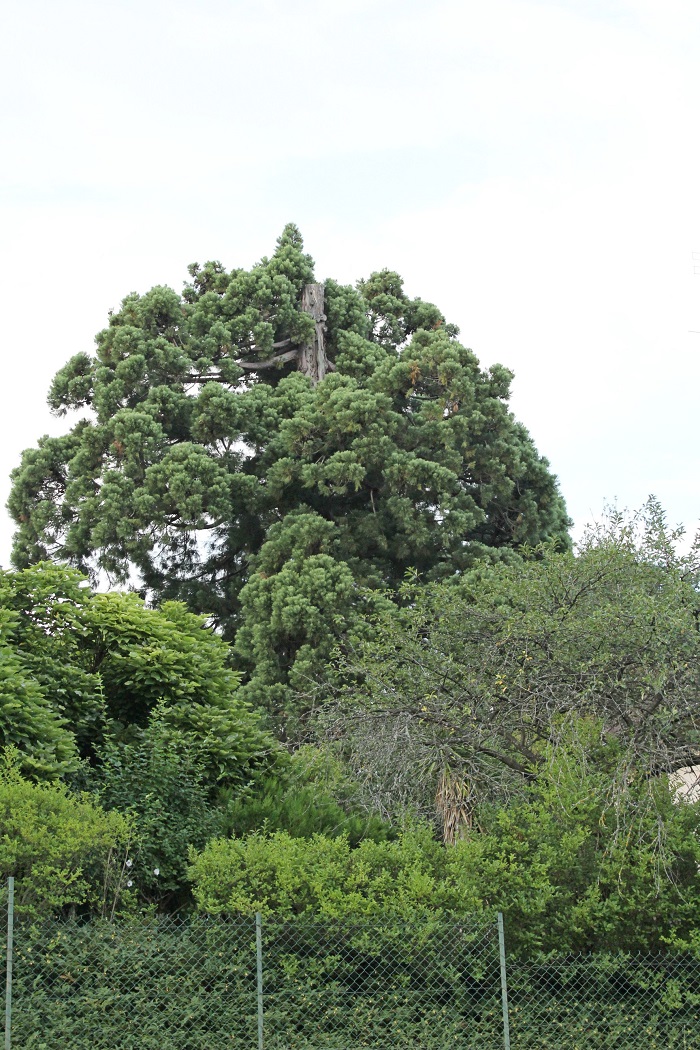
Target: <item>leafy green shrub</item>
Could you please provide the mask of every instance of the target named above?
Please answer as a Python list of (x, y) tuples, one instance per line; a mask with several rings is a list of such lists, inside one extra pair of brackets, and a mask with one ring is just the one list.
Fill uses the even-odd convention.
[(397, 837), (397, 830), (373, 814), (360, 813), (353, 806), (354, 785), (343, 762), (327, 751), (308, 745), (295, 750), (286, 766), (279, 762), (277, 773), (256, 783), (253, 790), (238, 794), (225, 808), (223, 833), (240, 837), (262, 829), (268, 832), (283, 830), (295, 837), (309, 838), (316, 833), (333, 838), (344, 834), (352, 847), (365, 838), (380, 841)]
[(598, 761), (585, 768), (577, 763), (578, 751), (559, 747), (535, 777), (508, 805), (480, 811), (480, 828), (448, 848), (437, 843), (427, 829), (402, 834), (397, 841), (363, 841), (353, 850), (346, 836), (313, 835), (308, 839), (295, 838), (285, 831), (211, 842), (193, 859), (190, 872), (198, 905), (203, 911), (249, 914), (257, 910), (282, 917), (303, 914), (357, 919), (376, 915), (418, 917), (492, 915), (499, 910), (506, 916), (510, 951), (521, 956), (556, 951), (612, 949), (641, 950), (662, 948), (669, 943), (684, 947), (699, 926), (700, 805), (676, 805), (665, 778), (633, 781), (619, 794), (611, 788), (609, 765), (615, 759), (602, 744)]
[[(697, 761), (700, 691), (700, 545), (683, 551), (658, 502), (651, 500), (631, 522), (615, 512), (582, 539), (578, 553), (559, 552), (549, 543), (500, 564), (479, 566), (439, 583), (413, 573), (403, 589), (402, 601), (376, 617), (374, 634), (345, 641), (335, 680), (338, 703), (332, 723), (356, 769), (361, 770), (366, 800), (392, 815), (412, 804), (434, 820), (436, 791), (445, 772), (459, 785), (465, 802), (462, 826), (467, 829), (475, 808), (487, 801), (504, 805), (546, 764), (553, 745), (577, 752), (581, 768), (598, 765), (601, 740), (615, 747), (615, 762), (603, 761), (608, 777), (619, 789)], [(618, 807), (632, 822), (620, 834), (636, 836), (635, 806)]]
[(462, 1047), (467, 1037), (473, 1047), (491, 1047), (497, 1042), (500, 1019), (500, 982), (495, 921), (480, 919), (451, 922), (424, 920), (407, 922), (394, 913), (359, 922), (331, 919), (319, 922), (305, 914), (291, 922), (262, 921), (262, 935), (265, 984), (265, 1021), (269, 1045), (291, 1047), (421, 1047), (433, 1050), (447, 1046)]
[(435, 914), (438, 880), (444, 861), (444, 849), (425, 832), (408, 833), (396, 841), (377, 842), (365, 840), (353, 850), (345, 836), (334, 838), (315, 834), (309, 839), (295, 838), (281, 830), (270, 835), (254, 834), (242, 839), (213, 839), (193, 860), (189, 869), (199, 909), (212, 914), (273, 914), (282, 919), (305, 913), (313, 916), (354, 919), (381, 914), (399, 915), (405, 918)]
[(86, 924), (50, 922), (34, 928), (20, 927), (15, 933), (13, 1046), (44, 1050), (65, 1046), (75, 1050), (203, 1050), (226, 1045), (253, 1047), (256, 1041), (255, 924), (222, 924), (201, 920), (186, 924), (151, 919), (118, 924), (95, 919)]
[(16, 879), (16, 906), (18, 915), (35, 918), (67, 909), (89, 909), (112, 913), (118, 907), (127, 883), (125, 863), (132, 832), (131, 821), (117, 812), (104, 812), (90, 795), (72, 795), (65, 786), (56, 783), (36, 784), (23, 779), (11, 756), (0, 773), (0, 877), (3, 887), (10, 874)]
[(509, 948), (518, 954), (558, 951), (662, 949), (670, 943), (680, 943), (697, 926), (700, 913), (700, 838), (700, 805), (676, 804), (665, 777), (632, 781), (619, 794), (610, 770), (615, 755), (599, 755), (597, 763), (581, 767), (577, 751), (557, 747), (530, 787), (510, 804), (483, 814), (483, 831), (447, 850), (445, 888), (452, 909), (464, 893), (466, 903), (477, 900), (481, 906), (503, 911), (509, 932)]
[(17, 620), (8, 610), (0, 609), (0, 706), (0, 747), (17, 747), (22, 770), (29, 776), (44, 779), (53, 779), (61, 775), (69, 775), (78, 769), (79, 758), (74, 736), (59, 713), (54, 709), (23, 659), (5, 640)]
[(700, 961), (693, 955), (598, 953), (553, 958), (536, 963), (524, 962), (509, 967), (510, 1028), (513, 1046), (523, 1050), (665, 1050), (683, 1050), (695, 1044), (700, 1020), (700, 997), (697, 992)]
[[(257, 1022), (256, 935), (254, 918), (221, 921), (195, 915), (189, 922), (147, 919), (117, 924), (94, 920), (84, 924), (49, 922), (30, 930), (20, 927), (16, 932), (13, 1045), (47, 1050), (61, 1044), (76, 1050), (206, 1050), (220, 1046), (255, 1047)], [(303, 919), (290, 924), (271, 921), (262, 923), (263, 1006), (265, 1046), (281, 1048), (420, 1047), (432, 1050), (445, 1046), (493, 1047), (500, 1022), (498, 959), (493, 928), (400, 923), (378, 924), (315, 923)]]
[[(13, 1046), (49, 1050), (63, 1044), (74, 1050), (206, 1050), (220, 1046), (255, 1047), (257, 1022), (256, 933), (253, 917), (223, 920), (195, 916), (186, 922), (168, 919), (121, 922), (50, 922), (15, 928)], [(426, 1050), (490, 1050), (503, 1044), (496, 924), (463, 921), (405, 923), (396, 917), (368, 922), (314, 921), (303, 915), (290, 923), (267, 918), (261, 925), (264, 1040), (272, 1050), (344, 1050), (348, 1047)], [(681, 1050), (694, 1046), (700, 1020), (700, 997), (697, 991), (700, 960), (694, 955), (600, 954), (508, 963), (511, 1041), (516, 1050)]]
[(208, 839), (221, 831), (222, 811), (212, 800), (212, 791), (206, 772), (206, 758), (201, 744), (194, 743), (191, 736), (168, 725), (162, 717), (159, 708), (147, 727), (130, 743), (107, 742), (98, 752), (100, 763), (91, 778), (91, 783), (105, 807), (129, 815), (132, 819), (134, 838), (132, 853), (134, 861), (130, 876), (145, 900), (163, 907), (174, 908), (190, 903), (186, 872), (189, 847), (202, 848)]
[(160, 610), (149, 609), (135, 593), (89, 594), (81, 585), (87, 581), (76, 570), (44, 562), (17, 572), (0, 571), (0, 737), (17, 745), (26, 753), (25, 771), (38, 776), (64, 775), (76, 771), (78, 755), (94, 764), (99, 747), (110, 740), (132, 742), (158, 708), (163, 726), (188, 735), (194, 745), (201, 745), (200, 755), (211, 787), (247, 785), (251, 778), (274, 767), (279, 751), (270, 735), (260, 729), (259, 718), (238, 695), (239, 675), (229, 667), (230, 651), (226, 643), (207, 626), (204, 617), (192, 615), (180, 602), (164, 602)]

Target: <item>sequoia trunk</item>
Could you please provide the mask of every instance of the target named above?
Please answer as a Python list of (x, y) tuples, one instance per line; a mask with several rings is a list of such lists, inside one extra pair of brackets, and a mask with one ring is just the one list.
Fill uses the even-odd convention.
[(305, 375), (309, 377), (314, 385), (321, 381), (329, 370), (333, 370), (327, 356), (325, 347), (326, 317), (324, 310), (324, 284), (307, 284), (304, 288), (302, 295), (302, 310), (314, 317), (315, 327), (312, 338), (301, 347), (297, 361), (299, 370)]

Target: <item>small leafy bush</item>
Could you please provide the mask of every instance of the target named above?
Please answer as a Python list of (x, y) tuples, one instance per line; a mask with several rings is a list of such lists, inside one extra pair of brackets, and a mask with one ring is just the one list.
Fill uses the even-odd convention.
[(3, 890), (8, 876), (14, 876), (16, 909), (19, 917), (34, 919), (64, 911), (87, 910), (111, 914), (129, 898), (126, 893), (128, 851), (133, 832), (131, 821), (122, 814), (104, 811), (88, 794), (75, 795), (59, 783), (37, 784), (24, 779), (18, 770), (16, 757), (10, 752), (0, 773), (0, 874)]

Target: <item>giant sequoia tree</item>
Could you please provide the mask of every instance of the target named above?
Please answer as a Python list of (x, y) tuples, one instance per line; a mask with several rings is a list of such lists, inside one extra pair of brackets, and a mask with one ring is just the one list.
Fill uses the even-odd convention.
[(435, 306), (406, 296), (397, 274), (383, 270), (354, 287), (315, 283), (312, 264), (295, 226), (287, 226), (273, 255), (246, 271), (212, 263), (190, 266), (191, 281), (180, 295), (165, 286), (128, 296), (96, 338), (97, 354), (78, 353), (57, 373), (48, 398), (55, 413), (80, 412), (81, 418), (63, 438), (42, 438), (15, 472), (9, 507), (18, 525), (13, 559), (18, 568), (47, 557), (62, 559), (86, 571), (102, 570), (117, 582), (137, 577), (155, 599), (178, 598), (216, 618), (252, 675), (247, 691), (274, 704), (283, 702), (287, 687), (298, 687), (335, 635), (371, 603), (372, 592), (397, 583), (411, 566), (432, 580), (445, 577), (485, 556), (500, 558), (519, 546), (554, 538), (567, 546), (567, 515), (553, 475), (507, 406), (511, 372), (497, 365), (485, 372)]

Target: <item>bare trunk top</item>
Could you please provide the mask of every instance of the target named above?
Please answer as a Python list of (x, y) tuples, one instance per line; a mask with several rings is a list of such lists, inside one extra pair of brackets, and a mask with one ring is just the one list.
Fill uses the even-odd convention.
[[(335, 367), (327, 356), (325, 347), (326, 317), (324, 310), (324, 284), (314, 284), (305, 285), (302, 294), (302, 310), (313, 317), (315, 324), (314, 333), (307, 343), (275, 355), (267, 360), (254, 362), (240, 360), (236, 363), (242, 368), (253, 371), (274, 367), (289, 361), (296, 360), (298, 370), (310, 378), (314, 386), (323, 379), (329, 371), (335, 371)], [(292, 345), (289, 338), (273, 344), (273, 349), (277, 350)]]

